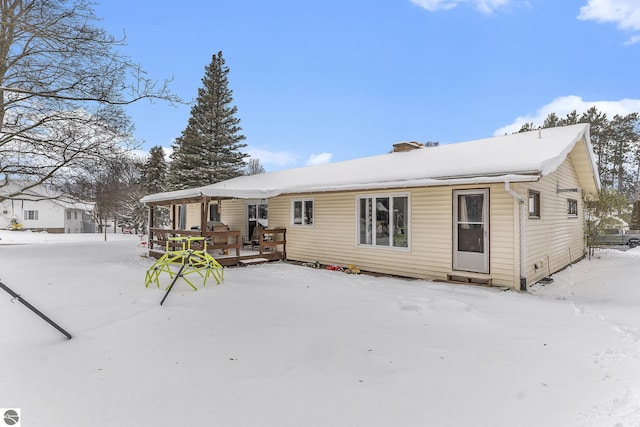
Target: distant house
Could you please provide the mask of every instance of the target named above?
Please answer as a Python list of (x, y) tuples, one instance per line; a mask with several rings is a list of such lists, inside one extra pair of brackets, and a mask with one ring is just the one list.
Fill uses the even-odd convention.
[[(9, 198), (0, 203), (0, 229), (10, 229), (12, 221), (19, 223), (22, 229), (37, 231), (46, 231), (52, 233), (91, 233), (96, 232), (96, 223), (91, 213), (93, 209), (93, 204), (75, 202), (59, 194), (51, 191), (42, 186), (36, 186), (18, 197)], [(12, 183), (0, 190), (4, 194), (11, 194), (12, 190), (15, 191), (17, 184)]]
[(237, 178), (199, 188), (149, 195), (141, 200), (151, 207), (170, 206), (173, 221), (169, 231), (175, 235), (204, 231), (213, 217), (248, 238), (255, 216), (253, 206), (260, 206), (270, 229), (286, 229), (286, 259), (344, 266), (353, 264), (366, 271), (410, 277), (469, 283), (487, 284), (522, 289), (584, 257), (583, 200), (596, 196), (600, 186), (587, 123), (427, 148), (417, 144), (401, 144), (401, 149), (385, 155)]

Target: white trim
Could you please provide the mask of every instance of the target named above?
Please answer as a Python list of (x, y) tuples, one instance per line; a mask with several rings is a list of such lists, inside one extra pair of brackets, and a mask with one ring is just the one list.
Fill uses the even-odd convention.
[[(290, 206), (290, 224), (292, 227), (311, 228), (315, 228), (315, 201), (313, 197), (306, 198), (297, 198), (291, 199)], [(311, 213), (312, 211), (311, 219), (311, 223), (295, 223), (295, 203), (302, 203), (301, 207), (302, 211), (301, 214), (304, 215), (304, 211), (306, 202), (312, 202)], [(304, 218), (299, 218), (303, 221), (304, 221)]]
[(431, 178), (390, 181), (373, 181), (365, 183), (358, 183), (326, 186), (321, 184), (312, 186), (284, 188), (276, 190), (266, 190), (238, 188), (234, 189), (213, 187), (216, 185), (185, 190), (180, 190), (144, 196), (139, 202), (143, 203), (158, 203), (186, 198), (195, 198), (207, 196), (214, 197), (246, 199), (263, 198), (267, 199), (281, 195), (315, 192), (354, 191), (377, 190), (383, 191), (388, 190), (412, 188), (463, 185), (485, 185), (495, 183), (501, 183), (536, 182), (540, 180), (540, 174), (532, 170), (529, 174), (511, 174), (492, 176), (483, 176), (439, 179)]
[[(397, 193), (380, 193), (360, 194), (355, 196), (355, 243), (356, 247), (371, 249), (378, 249), (410, 252), (411, 244), (411, 193), (407, 192), (401, 192)], [(372, 232), (372, 244), (360, 243), (360, 201), (364, 199), (370, 199), (374, 200), (388, 198), (390, 202), (390, 208), (393, 209), (392, 203), (394, 198), (407, 198), (406, 225), (405, 223), (407, 242), (407, 246), (397, 246), (393, 245), (393, 232), (389, 231), (389, 240), (387, 245), (377, 244), (375, 236)], [(389, 227), (392, 231), (395, 227), (393, 215), (389, 216)]]
[[(453, 207), (453, 234), (453, 271), (466, 271), (489, 274), (490, 272), (490, 229), (490, 190), (486, 188), (484, 189), (454, 190), (452, 195)], [(483, 194), (483, 209), (484, 217), (481, 222), (483, 227), (483, 251), (481, 254), (458, 250), (458, 226), (461, 221), (458, 217), (458, 196), (463, 195), (478, 195)]]

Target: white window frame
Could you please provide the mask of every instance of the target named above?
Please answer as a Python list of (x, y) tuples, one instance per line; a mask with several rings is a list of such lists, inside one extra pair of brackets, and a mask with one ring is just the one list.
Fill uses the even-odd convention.
[[(567, 199), (567, 214), (569, 218), (577, 218), (578, 216), (578, 207), (579, 209), (578, 200), (576, 199)], [(575, 208), (575, 212), (572, 212), (572, 206), (576, 207)]]
[[(314, 198), (297, 198), (291, 200), (290, 209), (291, 214), (290, 221), (291, 226), (295, 227), (299, 227), (314, 228), (315, 224), (315, 203)], [(300, 218), (302, 222), (300, 223), (296, 223), (295, 210), (295, 206), (297, 203), (301, 203), (301, 212), (304, 212), (305, 206), (307, 203), (311, 203), (311, 222), (304, 224), (304, 217)]]
[[(411, 241), (410, 237), (411, 233), (411, 200), (410, 193), (404, 192), (398, 193), (386, 193), (364, 194), (357, 195), (355, 200), (356, 206), (355, 231), (356, 247), (381, 249), (399, 251), (410, 251), (411, 245)], [(389, 209), (393, 212), (393, 202), (394, 198), (406, 198), (407, 202), (406, 221), (405, 227), (406, 229), (407, 242), (406, 246), (395, 246), (393, 243), (393, 232), (389, 231), (388, 244), (379, 244), (376, 240), (376, 233), (372, 232), (372, 243), (360, 243), (361, 226), (360, 219), (360, 213), (361, 200), (366, 199), (371, 199), (371, 206), (377, 206), (377, 199), (384, 199), (389, 198)], [(389, 220), (389, 230), (393, 230), (396, 227), (394, 215), (390, 215)]]
[(38, 210), (25, 210), (24, 213), (24, 220), (30, 220), (37, 221), (38, 219)]
[(534, 219), (540, 219), (542, 215), (541, 204), (542, 203), (541, 192), (536, 190), (529, 190), (528, 199), (528, 214), (529, 218)]

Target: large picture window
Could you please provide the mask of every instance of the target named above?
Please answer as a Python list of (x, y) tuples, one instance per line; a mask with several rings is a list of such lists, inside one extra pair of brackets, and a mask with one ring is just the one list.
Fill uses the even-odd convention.
[(313, 199), (300, 199), (296, 200), (292, 200), (292, 215), (291, 222), (293, 226), (306, 226), (311, 227), (314, 223), (314, 204)]
[(358, 231), (357, 229), (358, 245), (385, 247), (408, 248), (409, 225), (408, 221), (409, 215), (409, 200), (408, 195), (372, 195), (370, 196), (358, 196), (357, 201)]

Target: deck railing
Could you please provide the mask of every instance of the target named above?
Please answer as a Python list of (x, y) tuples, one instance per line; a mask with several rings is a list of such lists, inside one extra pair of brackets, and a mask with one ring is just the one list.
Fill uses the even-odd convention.
[(239, 230), (209, 231), (193, 230), (165, 229), (154, 228), (150, 229), (149, 249), (157, 251), (165, 251), (168, 244), (170, 249), (175, 249), (176, 243), (169, 240), (169, 237), (183, 237), (192, 236), (205, 237), (207, 240), (207, 250), (214, 253), (219, 251), (225, 254), (229, 254), (237, 256), (240, 256), (240, 251), (242, 247), (242, 241)]
[[(207, 241), (207, 250), (214, 255), (219, 254), (240, 259), (241, 255), (240, 251), (245, 243), (242, 238), (239, 230), (222, 230), (210, 231), (192, 230), (150, 228), (149, 245), (150, 255), (159, 256), (169, 247), (170, 250), (176, 250), (178, 243), (170, 240), (169, 237), (186, 237), (191, 236), (204, 237)], [(265, 256), (271, 259), (286, 259), (286, 228), (260, 229), (259, 236), (259, 256)]]
[(259, 231), (260, 235), (259, 239), (260, 249), (260, 254), (263, 255), (270, 252), (282, 252), (282, 259), (286, 258), (286, 228), (275, 228), (273, 229), (263, 229)]

